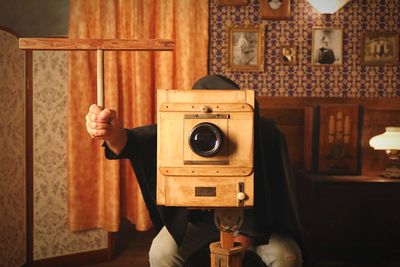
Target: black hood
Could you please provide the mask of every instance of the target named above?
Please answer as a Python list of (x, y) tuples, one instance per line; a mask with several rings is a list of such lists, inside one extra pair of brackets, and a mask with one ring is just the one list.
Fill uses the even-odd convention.
[[(250, 224), (257, 229), (258, 237), (255, 243), (267, 243), (271, 232), (279, 232), (287, 234), (293, 238), (302, 246), (299, 236), (299, 225), (296, 199), (293, 184), (294, 181), (291, 173), (290, 164), (286, 141), (284, 136), (276, 126), (274, 122), (260, 117), (258, 103), (255, 99), (254, 116), (254, 186), (254, 209), (246, 209), (245, 214), (244, 223), (241, 229), (245, 230), (246, 226), (246, 218), (247, 214), (255, 220)], [(178, 207), (165, 207), (164, 215), (172, 220), (167, 226), (178, 244), (181, 242), (187, 226), (181, 222), (187, 220), (187, 212), (186, 208)], [(221, 75), (209, 75), (199, 79), (193, 86), (192, 89), (216, 89), (221, 90), (226, 89), (231, 90), (240, 88), (233, 80)], [(176, 227), (179, 225), (183, 227)]]
[[(254, 114), (254, 170), (255, 174), (254, 181), (254, 206), (253, 215), (256, 220), (254, 227), (258, 228), (259, 235), (265, 238), (272, 232), (282, 232), (296, 239), (301, 247), (300, 229), (295, 188), (286, 141), (285, 137), (272, 120), (270, 120), (260, 117), (258, 103), (255, 99)], [(192, 89), (241, 89), (234, 81), (223, 75), (213, 74), (201, 78), (193, 85)], [(261, 244), (267, 240), (260, 240)], [(244, 224), (242, 228), (247, 228)]]
[(240, 89), (240, 88), (235, 82), (228, 78), (224, 76), (220, 75), (209, 75), (201, 78), (193, 85), (192, 89), (220, 89), (218, 90), (225, 89)]

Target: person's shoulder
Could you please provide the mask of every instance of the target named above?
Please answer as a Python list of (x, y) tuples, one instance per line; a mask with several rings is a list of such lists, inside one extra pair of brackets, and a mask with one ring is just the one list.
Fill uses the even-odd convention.
[(263, 131), (267, 131), (269, 132), (273, 131), (277, 131), (278, 129), (274, 120), (262, 117), (259, 118), (259, 123), (261, 127), (260, 127)]

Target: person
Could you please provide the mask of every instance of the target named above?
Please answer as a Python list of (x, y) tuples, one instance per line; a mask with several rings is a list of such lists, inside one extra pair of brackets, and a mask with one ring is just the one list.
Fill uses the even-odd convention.
[[(91, 137), (105, 140), (105, 154), (108, 159), (115, 159), (128, 158), (134, 170), (157, 235), (152, 242), (149, 253), (150, 267), (209, 266), (210, 262), (209, 254), (205, 258), (203, 252), (210, 253), (207, 249), (209, 244), (219, 239), (219, 231), (214, 224), (212, 211), (187, 209), (183, 207), (168, 207), (156, 205), (156, 170), (157, 130), (156, 125), (145, 126), (132, 129), (124, 129), (118, 119), (116, 112), (109, 108), (102, 109), (96, 105), (91, 105), (86, 116), (86, 123), (87, 131)], [(246, 250), (243, 266), (265, 266), (298, 267), (302, 265), (301, 238), (289, 166), (287, 159), (287, 150), (284, 137), (273, 123), (259, 116), (257, 103), (254, 113), (254, 131), (255, 135), (254, 158), (254, 209), (244, 209), (244, 221), (235, 238)], [(192, 89), (239, 89), (236, 83), (223, 75), (209, 75), (198, 80)]]
[(368, 49), (369, 55), (371, 58), (372, 59), (376, 59), (378, 56), (378, 44), (379, 44), (377, 40), (373, 39), (371, 40), (370, 40), (368, 44), (369, 50)]
[(282, 4), (282, 1), (280, 0), (268, 0), (269, 3), (268, 3), (271, 8), (271, 9), (275, 10), (280, 8)]
[(333, 51), (330, 47), (329, 49), (328, 41), (329, 43), (328, 37), (324, 36), (323, 36), (321, 40), (322, 47), (318, 49), (317, 62), (321, 64), (332, 64), (336, 61), (335, 56)]
[(287, 47), (283, 49), (282, 58), (282, 59), (284, 62), (288, 62), (288, 63), (293, 61), (293, 59), (292, 50), (289, 48)]
[(246, 65), (253, 64), (253, 61), (255, 57), (254, 49), (251, 44), (251, 42), (246, 34), (247, 33), (242, 32), (236, 43), (237, 55), (240, 51), (240, 55), (235, 56), (234, 59), (235, 64), (241, 64)]
[(242, 58), (246, 56), (246, 53), (248, 49), (249, 45), (249, 41), (248, 41), (246, 36), (245, 33), (241, 33), (241, 34), (237, 42), (237, 45), (240, 50)]
[(383, 58), (389, 56), (389, 51), (390, 51), (389, 47), (390, 41), (386, 36), (386, 38), (382, 37), (379, 42), (379, 47), (378, 52), (379, 58)]

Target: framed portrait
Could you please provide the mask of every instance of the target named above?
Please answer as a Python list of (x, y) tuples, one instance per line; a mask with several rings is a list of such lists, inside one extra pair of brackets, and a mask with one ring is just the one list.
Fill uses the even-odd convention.
[(339, 65), (339, 66), (343, 64), (343, 29), (334, 27), (330, 28), (317, 27), (313, 28), (312, 37), (312, 50), (311, 57), (312, 65)]
[(227, 71), (261, 72), (264, 71), (264, 25), (261, 24), (256, 26), (235, 26), (228, 29), (227, 48), (228, 48), (227, 59)]
[(397, 65), (398, 61), (398, 44), (399, 40), (398, 33), (394, 32), (363, 32), (363, 38), (361, 50), (361, 64), (368, 65)]
[(296, 64), (297, 62), (297, 47), (293, 46), (282, 46), (280, 50), (280, 58), (282, 63), (285, 64)]
[(229, 5), (234, 6), (247, 5), (249, 0), (215, 0), (217, 1), (217, 5), (222, 6), (226, 6), (224, 5), (228, 6)]
[(290, 17), (290, 0), (260, 0), (260, 8), (261, 18), (263, 19), (278, 20), (289, 19)]

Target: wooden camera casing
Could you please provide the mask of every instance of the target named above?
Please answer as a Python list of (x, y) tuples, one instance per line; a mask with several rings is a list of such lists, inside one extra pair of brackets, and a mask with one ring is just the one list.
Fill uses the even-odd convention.
[[(254, 162), (253, 158), (254, 142), (254, 91), (250, 90), (158, 90), (157, 101), (157, 204), (168, 206), (201, 207), (249, 207), (254, 205)], [(210, 142), (219, 145), (218, 149), (212, 151), (213, 155), (199, 155), (191, 142), (200, 142), (198, 137), (204, 137), (204, 133), (199, 135), (194, 134), (199, 125), (206, 124), (218, 129), (210, 131), (218, 137), (220, 132), (222, 137), (221, 142)]]

